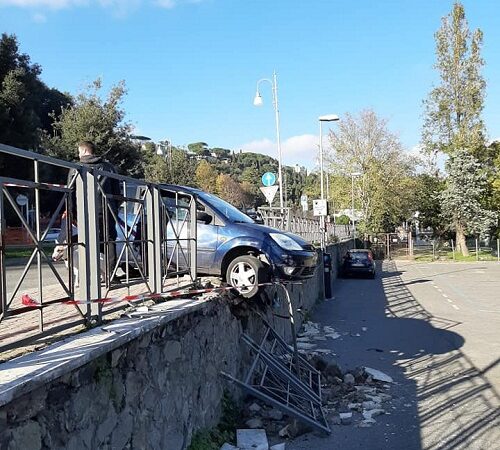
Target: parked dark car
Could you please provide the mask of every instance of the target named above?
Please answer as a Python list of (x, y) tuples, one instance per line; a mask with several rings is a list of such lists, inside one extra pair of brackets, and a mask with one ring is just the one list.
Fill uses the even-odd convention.
[(363, 275), (371, 278), (375, 278), (376, 272), (376, 265), (371, 251), (363, 249), (351, 249), (345, 254), (341, 270), (341, 275), (344, 276)]
[[(317, 250), (309, 243), (297, 235), (259, 224), (230, 204), (214, 195), (194, 188), (171, 185), (164, 185), (165, 189), (187, 193), (195, 198), (197, 209), (197, 269), (200, 274), (220, 276), (234, 287), (240, 287), (239, 291), (244, 297), (251, 298), (258, 292), (260, 283), (267, 282), (273, 277), (297, 280), (309, 278), (314, 275), (319, 260)], [(168, 197), (163, 200), (168, 210)], [(172, 224), (171, 230), (172, 234), (176, 224)], [(174, 220), (184, 220), (181, 216)], [(170, 208), (173, 214), (174, 204)]]

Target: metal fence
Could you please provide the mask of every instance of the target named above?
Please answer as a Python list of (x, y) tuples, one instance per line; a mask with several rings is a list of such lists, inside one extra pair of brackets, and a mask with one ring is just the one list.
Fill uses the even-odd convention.
[(462, 259), (481, 261), (495, 261), (500, 262), (500, 239), (491, 239), (468, 238), (466, 244), (469, 254), (467, 258), (457, 251), (456, 241), (452, 239), (441, 239), (437, 237), (429, 236), (424, 239), (414, 237), (410, 235), (410, 244), (408, 250), (408, 256), (419, 259), (440, 260), (464, 260)]
[[(122, 308), (124, 303), (104, 300), (125, 298), (130, 295), (163, 293), (182, 284), (196, 283), (196, 219), (196, 203), (191, 194), (168, 189), (162, 186), (68, 162), (0, 144), (0, 161), (4, 165), (0, 178), (0, 350), (13, 347), (76, 325), (100, 322), (105, 315)], [(54, 249), (55, 244), (47, 239), (50, 233), (59, 222), (67, 238)], [(53, 255), (65, 254), (65, 264), (53, 260)], [(16, 172), (30, 173), (22, 178), (16, 178)], [(119, 189), (109, 190), (109, 183), (113, 183)], [(18, 242), (10, 236), (22, 236)]]
[(296, 234), (308, 241), (312, 243), (321, 243), (324, 236), (327, 242), (333, 242), (337, 240), (344, 240), (353, 238), (351, 225), (337, 225), (326, 221), (324, 230), (322, 230), (321, 223), (318, 218), (309, 218), (298, 215), (291, 212), (290, 208), (270, 207), (260, 207), (258, 210), (262, 218), (265, 225)]

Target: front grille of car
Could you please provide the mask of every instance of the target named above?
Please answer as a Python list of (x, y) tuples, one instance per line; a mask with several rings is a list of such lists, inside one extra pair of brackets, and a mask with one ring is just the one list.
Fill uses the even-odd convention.
[(316, 267), (313, 266), (309, 267), (305, 267), (300, 275), (305, 277), (309, 276), (312, 276), (314, 274), (315, 268)]

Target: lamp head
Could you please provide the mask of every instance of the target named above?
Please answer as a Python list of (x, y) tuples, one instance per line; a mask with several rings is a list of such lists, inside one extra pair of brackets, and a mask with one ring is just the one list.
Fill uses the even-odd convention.
[(329, 115), (324, 115), (319, 117), (318, 120), (321, 122), (327, 122), (338, 121), (339, 119), (339, 117), (337, 115), (333, 114), (327, 114)]
[(263, 105), (263, 101), (259, 91), (257, 91), (253, 101), (254, 106), (261, 106)]

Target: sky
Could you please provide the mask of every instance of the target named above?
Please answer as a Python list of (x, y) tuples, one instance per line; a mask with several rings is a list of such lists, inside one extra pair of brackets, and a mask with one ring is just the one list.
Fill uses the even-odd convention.
[[(0, 31), (17, 34), (21, 49), (43, 68), (42, 78), (50, 87), (76, 94), (97, 77), (101, 77), (106, 89), (124, 79), (129, 90), (123, 104), (127, 120), (134, 125), (136, 133), (157, 140), (168, 139), (178, 146), (203, 140), (208, 146), (260, 152), (277, 158), (275, 121), (270, 82), (259, 84), (264, 106), (253, 106), (257, 80), (277, 75), (283, 164), (313, 167), (317, 162), (319, 132), (318, 117), (325, 114), (357, 114), (368, 107), (387, 120), (389, 129), (399, 135), (404, 148), (411, 153), (419, 144), (423, 114), (422, 102), (439, 79), (433, 67), (435, 56), (434, 32), (439, 28), (441, 17), (450, 13), (452, 0), (358, 0), (354, 2), (335, 0), (0, 0)], [(500, 139), (500, 46), (500, 17), (498, 0), (463, 0), (466, 14), (471, 29), (480, 28), (484, 34), (483, 56), (486, 62), (483, 74), (487, 83), (484, 117), (489, 139)]]

